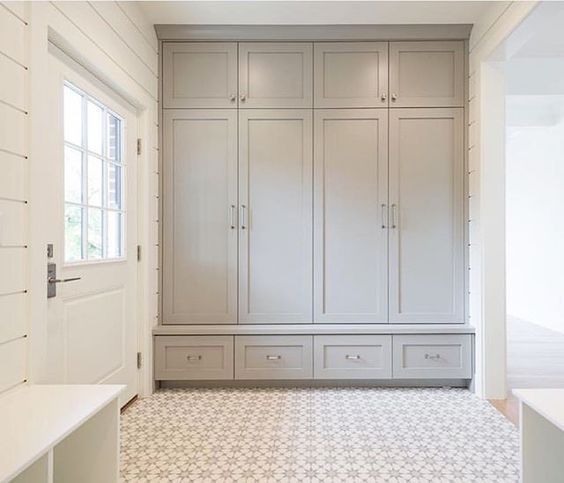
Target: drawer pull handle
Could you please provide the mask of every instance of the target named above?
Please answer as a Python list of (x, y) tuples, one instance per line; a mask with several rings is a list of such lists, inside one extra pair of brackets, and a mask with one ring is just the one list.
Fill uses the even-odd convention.
[(425, 359), (434, 360), (439, 360), (441, 358), (439, 353), (434, 355), (426, 353), (425, 355)]
[(192, 361), (201, 360), (202, 358), (202, 356), (200, 355), (189, 355), (186, 357), (188, 361)]
[(347, 355), (344, 357), (348, 360), (360, 360), (360, 355)]
[(266, 359), (269, 360), (280, 360), (282, 357), (279, 355), (266, 355)]

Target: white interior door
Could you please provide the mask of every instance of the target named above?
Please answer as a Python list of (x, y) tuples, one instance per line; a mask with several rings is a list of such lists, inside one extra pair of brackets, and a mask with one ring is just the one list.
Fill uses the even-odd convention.
[[(56, 264), (56, 278), (63, 281), (46, 285), (56, 289), (56, 296), (48, 299), (47, 355), (51, 381), (72, 384), (119, 383), (128, 386), (121, 398), (122, 405), (137, 394), (138, 380), (136, 362), (137, 342), (137, 212), (137, 184), (136, 161), (137, 118), (134, 110), (107, 87), (63, 61), (60, 54), (50, 56), (46, 99), (52, 106), (50, 145), (46, 147), (52, 167), (37, 198), (47, 207), (48, 219), (44, 221), (53, 245), (53, 255), (45, 261)], [(63, 282), (77, 276), (79, 280)]]

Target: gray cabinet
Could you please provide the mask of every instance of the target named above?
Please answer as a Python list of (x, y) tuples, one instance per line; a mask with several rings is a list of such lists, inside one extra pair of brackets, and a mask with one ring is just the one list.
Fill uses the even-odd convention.
[(312, 108), (312, 81), (313, 77), (312, 58), (313, 45), (309, 43), (239, 43), (239, 93), (240, 107), (249, 108)]
[(235, 379), (313, 379), (312, 342), (312, 336), (295, 336), (236, 336), (235, 341)]
[(444, 323), (463, 322), (464, 241), (463, 216), (463, 109), (395, 109), (390, 111), (389, 188), (390, 217), (389, 222), (389, 321), (397, 323)]
[(315, 240), (314, 249), (315, 263), (314, 290), (315, 322), (326, 323), (377, 323), (388, 322), (388, 237), (387, 222), (388, 184), (388, 110), (362, 109), (316, 110), (315, 127)]
[(154, 343), (155, 376), (156, 380), (200, 380), (233, 379), (233, 336), (156, 336)]
[(388, 107), (388, 42), (321, 42), (315, 44), (314, 64), (315, 94), (315, 107), (347, 107), (351, 108), (362, 107)]
[(203, 43), (195, 42), (193, 43), (163, 43), (163, 108), (237, 108), (237, 43)]
[(314, 374), (316, 379), (387, 379), (392, 377), (392, 335), (314, 335)]
[(439, 335), (393, 335), (393, 377), (403, 379), (445, 379), (454, 378), (467, 379), (472, 377), (471, 335), (443, 334)]
[(310, 110), (245, 110), (240, 111), (239, 177), (240, 219), (239, 242), (239, 323), (303, 323), (312, 321), (312, 144), (312, 118)]
[(464, 89), (464, 43), (460, 41), (427, 41), (425, 42), (391, 42), (389, 63), (390, 101), (390, 107), (462, 107), (464, 103), (463, 95)]
[(205, 110), (166, 110), (163, 117), (163, 230), (162, 234), (163, 250), (162, 262), (163, 278), (163, 324), (237, 323), (237, 232), (236, 221), (237, 197), (237, 110)]

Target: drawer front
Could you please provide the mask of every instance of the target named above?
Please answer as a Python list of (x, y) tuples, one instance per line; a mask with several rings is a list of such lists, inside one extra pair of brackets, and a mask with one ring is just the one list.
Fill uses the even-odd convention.
[(471, 335), (451, 335), (403, 335), (393, 336), (393, 378), (412, 378), (416, 379), (439, 378), (472, 378)]
[(312, 336), (235, 336), (235, 379), (310, 379), (313, 375), (312, 347), (313, 343)]
[(155, 336), (155, 380), (200, 380), (233, 379), (233, 336)]
[(337, 379), (341, 378), (354, 379), (386, 379), (392, 377), (392, 358), (391, 353), (392, 337), (388, 335), (331, 335), (327, 336), (314, 336), (314, 365), (315, 379)]

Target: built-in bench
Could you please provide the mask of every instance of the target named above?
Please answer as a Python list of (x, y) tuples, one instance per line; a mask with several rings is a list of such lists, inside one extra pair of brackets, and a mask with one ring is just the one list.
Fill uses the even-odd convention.
[(108, 483), (117, 482), (119, 477), (119, 395), (125, 387), (120, 385), (24, 385), (0, 396), (0, 482), (29, 483), (45, 483), (49, 482), (66, 483)]

